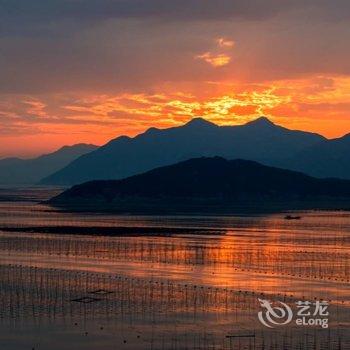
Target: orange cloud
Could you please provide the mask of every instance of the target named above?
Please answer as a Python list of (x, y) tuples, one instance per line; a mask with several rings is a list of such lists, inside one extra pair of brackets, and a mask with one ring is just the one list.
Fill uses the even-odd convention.
[(221, 67), (226, 65), (230, 63), (231, 59), (231, 57), (226, 54), (214, 54), (210, 52), (207, 52), (201, 55), (197, 55), (196, 58), (199, 59), (203, 60), (214, 67)]

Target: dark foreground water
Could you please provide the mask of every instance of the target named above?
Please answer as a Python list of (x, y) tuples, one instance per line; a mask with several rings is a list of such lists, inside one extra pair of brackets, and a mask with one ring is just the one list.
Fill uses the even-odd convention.
[[(0, 324), (0, 349), (13, 350), (37, 349), (48, 350), (95, 349), (277, 349), (350, 349), (350, 212), (300, 212), (301, 220), (285, 221), (283, 213), (266, 216), (185, 217), (124, 216), (60, 213), (36, 202), (53, 192), (34, 190), (3, 192), (0, 207)], [(294, 318), (286, 325), (281, 325), (286, 319), (272, 318), (275, 323), (267, 322), (272, 328), (267, 327), (258, 320), (260, 310), (265, 321), (267, 314), (258, 299), (273, 301), (273, 306), (289, 306)], [(63, 231), (72, 226), (79, 227), (82, 234), (87, 227), (119, 227), (117, 236), (72, 235)], [(310, 302), (307, 319), (327, 319), (329, 327), (324, 329), (319, 325), (296, 325), (298, 302)], [(62, 227), (62, 233), (48, 234), (32, 232), (35, 227), (55, 228)], [(321, 302), (328, 302), (327, 316), (321, 315), (316, 309)], [(132, 236), (126, 236), (130, 227), (134, 227)], [(201, 236), (192, 232), (197, 229), (201, 229)]]

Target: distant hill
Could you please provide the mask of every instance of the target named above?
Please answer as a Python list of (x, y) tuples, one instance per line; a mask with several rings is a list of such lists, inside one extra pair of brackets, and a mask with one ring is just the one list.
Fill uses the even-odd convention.
[(350, 181), (333, 179), (318, 179), (296, 172), (262, 165), (253, 161), (239, 160), (227, 160), (220, 157), (208, 158), (204, 157), (185, 161), (174, 165), (158, 168), (139, 175), (120, 180), (94, 181), (75, 186), (50, 200), (50, 204), (70, 207), (95, 209), (100, 208), (108, 209), (115, 208), (127, 211), (139, 211), (151, 209), (159, 210), (176, 208), (180, 211), (185, 211), (189, 208), (201, 211), (203, 207), (248, 204), (259, 202), (266, 207), (272, 201), (294, 202), (307, 201), (316, 202), (321, 200), (329, 202), (335, 199), (350, 199)]
[(350, 134), (340, 138), (330, 140), (326, 140), (309, 147), (298, 153), (293, 157), (283, 161), (278, 164), (283, 167), (304, 172), (316, 177), (335, 177), (339, 178), (350, 179)]
[(258, 161), (269, 165), (273, 165), (297, 154), (304, 149), (322, 142), (326, 139), (319, 135), (306, 132), (290, 130), (274, 124), (264, 116), (254, 121), (241, 126), (218, 126), (203, 119), (197, 118), (182, 126), (160, 130), (153, 127), (144, 133), (132, 138), (124, 136), (115, 139), (95, 151), (80, 157), (62, 169), (42, 180), (42, 184), (65, 185), (71, 185), (97, 179), (119, 179), (144, 172), (158, 167), (173, 164), (187, 159), (204, 156), (208, 157), (219, 156), (229, 159), (239, 158)]
[(45, 177), (57, 171), (82, 155), (88, 153), (97, 149), (97, 146), (88, 144), (77, 144), (72, 146), (65, 146), (54, 152), (49, 154), (43, 155), (39, 157), (31, 159), (7, 158), (0, 160), (0, 185), (22, 185), (35, 184)]

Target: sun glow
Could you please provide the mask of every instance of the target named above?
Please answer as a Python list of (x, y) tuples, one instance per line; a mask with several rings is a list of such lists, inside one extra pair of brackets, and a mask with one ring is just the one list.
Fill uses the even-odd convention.
[(6, 123), (2, 125), (0, 145), (3, 149), (10, 148), (15, 150), (19, 145), (26, 150), (34, 150), (42, 148), (44, 144), (53, 149), (65, 144), (84, 142), (102, 144), (119, 135), (133, 136), (144, 131), (151, 126), (162, 128), (180, 125), (195, 117), (203, 117), (219, 125), (231, 125), (242, 124), (263, 115), (269, 117), (272, 121), (289, 128), (317, 132), (329, 137), (342, 136), (350, 131), (350, 120), (348, 115), (350, 95), (350, 78), (345, 76), (312, 76), (301, 79), (277, 81), (255, 84), (224, 81), (218, 82), (203, 82), (189, 87), (179, 86), (161, 86), (153, 93), (90, 94), (70, 95), (24, 96), (10, 96), (0, 102), (0, 115)]

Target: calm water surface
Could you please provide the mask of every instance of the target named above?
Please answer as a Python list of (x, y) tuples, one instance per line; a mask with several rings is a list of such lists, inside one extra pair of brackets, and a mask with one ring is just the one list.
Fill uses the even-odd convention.
[[(0, 349), (12, 350), (33, 349), (107, 349), (350, 349), (350, 212), (301, 212), (302, 219), (294, 221), (284, 220), (284, 215), (205, 217), (174, 216), (170, 217), (86, 214), (75, 214), (59, 212), (37, 202), (50, 196), (53, 191), (33, 190), (1, 191), (0, 219)], [(295, 302), (302, 300), (325, 300), (329, 302), (329, 328), (295, 326), (295, 323), (270, 329), (259, 323), (257, 315), (261, 309), (258, 298), (285, 302), (296, 310)], [(138, 227), (141, 235), (110, 237), (62, 234), (43, 234), (35, 232), (13, 232), (13, 228), (37, 227), (41, 226), (114, 227)], [(143, 235), (143, 227), (166, 228), (166, 236)], [(206, 235), (192, 235), (193, 228), (207, 229)], [(175, 228), (182, 228), (182, 234), (172, 234)], [(223, 234), (212, 234), (221, 229)]]

